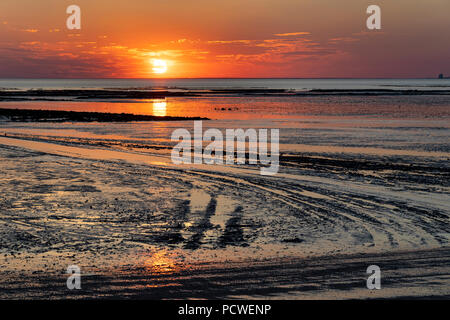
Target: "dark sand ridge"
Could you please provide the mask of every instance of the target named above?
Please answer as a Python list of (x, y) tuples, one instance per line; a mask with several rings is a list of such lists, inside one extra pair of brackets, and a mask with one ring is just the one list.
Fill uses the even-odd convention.
[(207, 120), (207, 118), (197, 117), (180, 117), (164, 116), (140, 115), (121, 113), (110, 113), (88, 112), (63, 111), (53, 110), (41, 110), (19, 109), (6, 109), (0, 108), (0, 119), (3, 117), (6, 121), (23, 122), (101, 122), (121, 122), (144, 121), (175, 121), (198, 120)]

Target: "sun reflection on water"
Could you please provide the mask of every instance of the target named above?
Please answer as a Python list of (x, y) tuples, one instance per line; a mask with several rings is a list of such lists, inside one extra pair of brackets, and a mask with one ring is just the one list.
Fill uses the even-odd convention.
[(164, 274), (177, 272), (183, 269), (181, 264), (176, 262), (176, 259), (170, 256), (168, 252), (164, 250), (155, 252), (152, 256), (145, 260), (144, 266), (146, 270), (154, 274)]
[(166, 112), (167, 102), (164, 100), (155, 100), (157, 101), (153, 101), (153, 115), (156, 116), (166, 116)]

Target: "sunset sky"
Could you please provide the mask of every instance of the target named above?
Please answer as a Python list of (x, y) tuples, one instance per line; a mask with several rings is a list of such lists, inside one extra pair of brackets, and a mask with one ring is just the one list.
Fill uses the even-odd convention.
[[(131, 0), (123, 1), (101, 0), (0, 0), (0, 78), (124, 78), (271, 77), (437, 77), (438, 73), (450, 74), (450, 0), (371, 0), (227, 0)], [(382, 10), (382, 31), (371, 31), (366, 28), (366, 8), (371, 4), (378, 4)], [(66, 9), (71, 3), (81, 7), (81, 30), (67, 30), (66, 25)]]

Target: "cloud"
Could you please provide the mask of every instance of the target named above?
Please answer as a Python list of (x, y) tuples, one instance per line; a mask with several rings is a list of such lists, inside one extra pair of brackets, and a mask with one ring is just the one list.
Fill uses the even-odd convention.
[(282, 53), (282, 55), (287, 56), (308, 56), (323, 55), (327, 55), (334, 54), (337, 52), (334, 50), (328, 49), (322, 48), (324, 49), (310, 50), (300, 51), (296, 51), (286, 52)]
[(207, 41), (208, 44), (250, 44), (254, 41), (250, 40), (214, 40), (210, 41)]
[(275, 34), (275, 36), (285, 37), (288, 36), (292, 36), (305, 35), (309, 35), (312, 33), (308, 32), (293, 32), (291, 33), (283, 33)]
[(273, 72), (280, 76), (284, 73), (288, 74), (292, 71), (293, 65), (301, 66), (301, 70), (309, 69), (308, 60), (326, 61), (335, 59), (340, 53), (338, 42), (345, 41), (345, 38), (334, 38), (330, 41), (319, 42), (311, 37), (304, 37), (308, 32), (281, 33), (264, 39), (196, 39), (176, 38), (160, 42), (150, 42), (132, 46), (120, 41), (100, 41), (98, 36), (92, 39), (82, 36), (78, 33), (61, 35), (65, 41), (39, 41), (18, 42), (10, 47), (22, 48), (22, 52), (18, 53), (11, 52), (2, 54), (4, 61), (12, 61), (9, 65), (0, 67), (4, 74), (21, 74), (37, 76), (92, 77), (150, 77), (149, 59), (154, 58), (163, 59), (172, 64), (171, 76), (213, 76), (218, 74), (241, 75), (247, 72), (258, 72), (262, 75)]
[(344, 42), (347, 43), (360, 41), (360, 38), (348, 37), (335, 37), (337, 38), (333, 38), (329, 39), (329, 43), (334, 44), (336, 44), (340, 42)]

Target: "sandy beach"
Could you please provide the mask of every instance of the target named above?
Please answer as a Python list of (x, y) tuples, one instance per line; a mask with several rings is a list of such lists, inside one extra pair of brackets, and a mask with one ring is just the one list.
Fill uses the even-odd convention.
[[(0, 231), (1, 299), (27, 298), (102, 298), (201, 299), (206, 298), (293, 299), (448, 298), (450, 294), (449, 243), (449, 184), (448, 105), (443, 96), (438, 96), (434, 106), (425, 109), (411, 107), (405, 120), (402, 108), (389, 108), (384, 97), (378, 97), (371, 103), (387, 114), (366, 115), (361, 105), (351, 109), (347, 97), (332, 98), (342, 105), (338, 108), (320, 107), (322, 97), (312, 105), (292, 96), (286, 109), (277, 109), (279, 120), (270, 119), (272, 98), (254, 97), (249, 104), (264, 111), (260, 119), (252, 120), (239, 115), (246, 113), (239, 97), (190, 100), (167, 100), (165, 107), (166, 115), (176, 115), (182, 102), (187, 109), (197, 102), (197, 116), (214, 119), (204, 121), (205, 128), (250, 127), (282, 127), (280, 139), (280, 170), (275, 176), (261, 176), (257, 167), (250, 165), (174, 165), (170, 159), (170, 132), (179, 127), (192, 128), (193, 120), (136, 122), (2, 122), (0, 126), (0, 155), (2, 166)], [(366, 288), (366, 267), (373, 263), (383, 269), (383, 290), (371, 291)], [(77, 265), (82, 269), (83, 289), (74, 293), (66, 289), (67, 265)], [(431, 96), (409, 98), (407, 105), (417, 105)], [(224, 100), (236, 109), (218, 107), (217, 102)]]

